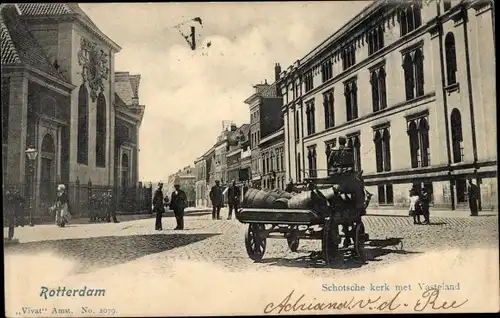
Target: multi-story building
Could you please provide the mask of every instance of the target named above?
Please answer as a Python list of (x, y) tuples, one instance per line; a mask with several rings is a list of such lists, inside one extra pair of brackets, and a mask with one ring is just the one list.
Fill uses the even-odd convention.
[(262, 163), (261, 162), (262, 170), (262, 187), (269, 189), (279, 189), (284, 190), (286, 186), (285, 176), (284, 145), (284, 131), (282, 127), (279, 130), (269, 135), (262, 139), (259, 144)]
[[(259, 146), (260, 140), (277, 131), (283, 124), (283, 116), (281, 110), (283, 102), (275, 82), (269, 86), (266, 79), (265, 84), (258, 84), (254, 86), (256, 92), (244, 101), (249, 106), (250, 112), (250, 136), (251, 158), (251, 183), (253, 187), (261, 187), (262, 171), (260, 151)], [(275, 79), (278, 79), (281, 71), (280, 64), (275, 64)]]
[(431, 194), (433, 207), (459, 208), (467, 203), (467, 178), (480, 185), (482, 209), (497, 208), (497, 157), (496, 135), (492, 133), (496, 128), (494, 13), (492, 1), (418, 1), (408, 2), (376, 1), (282, 74), (279, 83), (285, 102), (284, 112), (287, 177), (299, 180), (306, 176), (326, 176), (327, 156), (339, 135), (346, 136), (355, 154), (356, 169), (363, 171), (367, 189), (375, 195), (371, 203), (380, 206), (403, 206), (407, 204), (408, 193), (413, 184), (426, 187)]
[(195, 160), (196, 180), (196, 207), (207, 207), (209, 202), (209, 191), (210, 173), (210, 169), (212, 162), (212, 158), (214, 151), (213, 147), (203, 155)]
[(228, 136), (227, 168), (228, 183), (233, 181), (233, 180), (239, 183), (241, 181), (245, 181), (245, 179), (241, 180), (240, 172), (241, 166), (241, 155), (244, 150), (243, 145), (249, 140), (248, 136), (249, 132), (249, 124), (244, 124), (239, 127)]
[[(34, 198), (35, 215), (39, 212), (46, 213), (46, 207), (53, 203), (56, 185), (60, 182), (69, 185), (70, 200), (77, 211), (77, 206), (86, 206), (86, 197), (77, 185), (97, 187), (107, 187), (127, 185), (134, 186), (138, 179), (137, 136), (144, 109), (138, 102), (138, 77), (126, 75), (122, 78), (133, 86), (128, 92), (120, 91), (120, 85), (115, 77), (114, 55), (122, 49), (104, 34), (90, 19), (77, 4), (63, 3), (25, 3), (21, 4), (3, 4), (1, 8), (2, 46), (1, 57), (2, 77), (3, 157), (3, 183), (12, 186), (26, 185), (25, 194)], [(119, 144), (115, 124), (125, 118), (129, 120), (128, 143)], [(28, 149), (36, 151), (37, 157), (31, 162), (26, 153)]]

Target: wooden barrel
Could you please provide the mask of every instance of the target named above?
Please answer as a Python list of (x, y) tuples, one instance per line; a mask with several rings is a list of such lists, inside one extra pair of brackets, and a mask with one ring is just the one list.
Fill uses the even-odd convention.
[(286, 198), (278, 198), (273, 202), (273, 206), (272, 207), (276, 209), (287, 209), (288, 207), (288, 199)]
[[(322, 210), (327, 207), (327, 196), (333, 196), (333, 190), (325, 189), (320, 191), (321, 194), (317, 194), (312, 191), (305, 191), (293, 196), (293, 197), (288, 200), (288, 207), (291, 209), (303, 209)], [(323, 192), (326, 192), (326, 196)]]
[(260, 190), (253, 188), (249, 188), (246, 192), (243, 199), (243, 205), (247, 207), (250, 207), (253, 202), (255, 197)]
[(291, 209), (308, 209), (312, 208), (312, 204), (311, 191), (304, 191), (300, 193), (293, 196), (288, 201), (288, 207)]

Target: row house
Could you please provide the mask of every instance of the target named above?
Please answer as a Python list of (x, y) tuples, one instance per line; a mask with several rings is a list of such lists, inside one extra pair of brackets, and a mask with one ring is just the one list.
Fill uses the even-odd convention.
[[(138, 97), (139, 77), (115, 72), (114, 58), (121, 48), (101, 31), (77, 4), (67, 3), (22, 3), (16, 4), (1, 4), (0, 11), (2, 34), (1, 62), (2, 74), (1, 102), (2, 108), (3, 184), (9, 187), (20, 187), (27, 197), (33, 198), (34, 215), (47, 213), (47, 207), (53, 203), (56, 183), (64, 183), (69, 187), (70, 201), (76, 210), (87, 205), (85, 188), (80, 195), (80, 187), (108, 187), (135, 186), (138, 180), (138, 135), (145, 107), (139, 104)], [(117, 123), (122, 120), (127, 121), (128, 129), (126, 138), (122, 138)], [(124, 82), (129, 81), (129, 90), (125, 89), (117, 83), (117, 77)], [(38, 155), (30, 160), (26, 154), (28, 149)]]
[(204, 207), (209, 206), (209, 197), (210, 173), (210, 169), (212, 162), (212, 158), (214, 154), (214, 149), (213, 147), (202, 156), (196, 159), (194, 163), (195, 165), (195, 171), (196, 177), (195, 181), (196, 193), (196, 207)]
[(497, 209), (497, 159), (496, 125), (494, 14), (491, 1), (417, 1), (409, 2), (375, 1), (325, 41), (281, 74), (278, 82), (284, 101), (284, 132), (286, 177), (299, 181), (307, 177), (325, 177), (329, 152), (336, 144), (338, 136), (346, 136), (350, 147), (354, 149), (356, 170), (362, 171), (368, 190), (375, 195), (370, 204), (381, 207), (407, 206), (409, 190), (413, 185), (428, 188), (434, 207), (457, 209), (467, 206), (467, 178), (480, 186), (482, 209)]
[[(251, 186), (257, 188), (262, 188), (262, 182), (263, 168), (261, 164), (262, 160), (259, 145), (261, 140), (274, 133), (283, 126), (283, 114), (281, 110), (283, 103), (278, 87), (275, 82), (270, 85), (266, 81), (262, 84), (258, 84), (254, 86), (256, 92), (244, 101), (249, 106), (250, 114), (250, 130), (251, 166)], [(281, 71), (281, 65), (275, 64), (275, 79), (279, 78)]]
[(284, 190), (286, 186), (285, 174), (284, 147), (284, 131), (283, 127), (281, 129), (267, 136), (260, 141), (259, 145), (262, 163), (261, 162), (262, 170), (262, 187), (265, 189), (279, 189)]
[(244, 124), (237, 128), (229, 137), (227, 159), (227, 185), (231, 185), (234, 180), (239, 187), (242, 193), (243, 191), (243, 187), (250, 179), (250, 156), (247, 156), (250, 152), (249, 124)]

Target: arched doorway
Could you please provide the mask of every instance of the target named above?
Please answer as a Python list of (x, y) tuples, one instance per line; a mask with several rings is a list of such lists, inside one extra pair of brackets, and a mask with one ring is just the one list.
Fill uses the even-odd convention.
[(55, 143), (53, 138), (51, 134), (47, 133), (42, 140), (40, 160), (41, 160), (40, 181), (40, 206), (42, 209), (42, 211), (47, 211), (46, 207), (51, 206), (55, 199), (55, 182), (54, 178), (55, 174)]
[(121, 168), (121, 185), (123, 190), (127, 189), (129, 184), (129, 158), (128, 154), (124, 153), (123, 155), (122, 153)]

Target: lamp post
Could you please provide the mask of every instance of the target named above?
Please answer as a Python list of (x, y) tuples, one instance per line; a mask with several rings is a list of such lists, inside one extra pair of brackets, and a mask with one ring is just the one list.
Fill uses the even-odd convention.
[(32, 228), (34, 226), (33, 221), (33, 212), (35, 205), (35, 201), (34, 203), (35, 197), (34, 198), (35, 190), (35, 186), (34, 169), (35, 161), (37, 157), (38, 153), (37, 150), (32, 147), (29, 147), (25, 152), (29, 160), (30, 173), (31, 177), (30, 192), (30, 205), (29, 224)]

